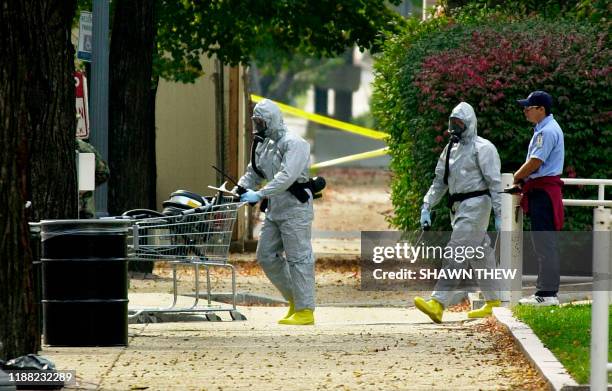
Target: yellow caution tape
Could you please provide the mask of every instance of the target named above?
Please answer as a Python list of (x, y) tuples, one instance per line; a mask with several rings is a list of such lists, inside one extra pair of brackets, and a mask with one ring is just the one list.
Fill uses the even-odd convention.
[[(283, 112), (299, 117), (334, 128), (360, 135), (366, 137), (378, 140), (383, 140), (390, 136), (386, 133), (367, 128), (341, 121), (330, 118), (322, 115), (310, 113), (275, 101), (275, 102)], [(251, 99), (257, 103), (264, 99), (263, 97), (252, 94)]]
[(350, 155), (344, 157), (338, 158), (315, 164), (311, 166), (311, 170), (315, 170), (320, 168), (327, 167), (348, 162), (367, 159), (381, 156), (385, 155), (389, 153), (389, 147), (385, 147), (383, 148), (366, 152)]

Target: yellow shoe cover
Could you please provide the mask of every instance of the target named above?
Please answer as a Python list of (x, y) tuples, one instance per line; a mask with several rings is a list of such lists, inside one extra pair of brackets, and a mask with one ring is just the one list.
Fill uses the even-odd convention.
[(294, 302), (290, 300), (289, 301), (289, 306), (288, 311), (284, 317), (281, 319), (286, 319), (290, 317), (295, 313)]
[(437, 301), (432, 299), (428, 301), (418, 296), (414, 298), (414, 303), (417, 308), (421, 311), (426, 314), (436, 323), (442, 323), (443, 305)]
[(486, 301), (485, 305), (478, 309), (473, 310), (468, 312), (468, 318), (483, 318), (492, 315), (492, 308), (495, 307), (499, 307), (501, 304), (500, 300), (494, 300), (490, 301)]
[(282, 319), (278, 321), (279, 324), (290, 325), (314, 325), (314, 314), (312, 309), (304, 309), (296, 312), (294, 314), (287, 318)]

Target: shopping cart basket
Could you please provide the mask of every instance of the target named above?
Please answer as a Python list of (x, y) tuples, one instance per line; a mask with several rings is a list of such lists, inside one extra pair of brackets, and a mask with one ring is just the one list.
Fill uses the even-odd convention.
[[(142, 308), (129, 308), (129, 317), (137, 317), (143, 314), (166, 313), (189, 313), (202, 312), (211, 320), (219, 320), (214, 311), (228, 311), (234, 321), (247, 319), (236, 310), (236, 283), (235, 268), (227, 261), (233, 228), (239, 208), (245, 203), (238, 202), (232, 197), (219, 197), (219, 202), (193, 209), (186, 210), (174, 215), (167, 216), (160, 214), (154, 217), (134, 219), (131, 232), (128, 238), (128, 256), (131, 261), (161, 261), (169, 263), (172, 267), (173, 295), (173, 303), (168, 307)], [(232, 306), (213, 305), (210, 276), (210, 267), (228, 268), (231, 272)], [(194, 268), (194, 303), (188, 307), (177, 307), (178, 290), (177, 268), (180, 265)], [(202, 267), (206, 273), (206, 283), (207, 301), (206, 305), (200, 305), (200, 271)]]

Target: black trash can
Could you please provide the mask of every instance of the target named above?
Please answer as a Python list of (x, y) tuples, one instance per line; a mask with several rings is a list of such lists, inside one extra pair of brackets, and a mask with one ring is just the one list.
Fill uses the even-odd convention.
[(43, 322), (43, 340), (45, 344), (60, 346), (127, 346), (127, 313), (128, 309), (127, 286), (127, 247), (126, 243), (129, 221), (92, 219), (90, 220), (42, 220), (41, 225), (41, 259)]
[(29, 223), (30, 231), (30, 247), (32, 252), (33, 264), (34, 295), (36, 312), (36, 321), (38, 325), (39, 332), (42, 336), (42, 305), (41, 301), (42, 297), (41, 264), (40, 257), (41, 240), (40, 229), (40, 223)]

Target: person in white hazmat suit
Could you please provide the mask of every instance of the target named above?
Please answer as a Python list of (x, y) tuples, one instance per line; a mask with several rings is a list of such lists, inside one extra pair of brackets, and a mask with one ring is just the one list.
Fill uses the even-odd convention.
[[(311, 245), (311, 229), (313, 218), (313, 193), (309, 190), (302, 190), (305, 197), (301, 201), (288, 190), (292, 184), (307, 184), (309, 177), (310, 144), (299, 136), (289, 133), (284, 123), (279, 107), (272, 101), (264, 99), (255, 106), (252, 117), (255, 131), (255, 144), (251, 152), (251, 162), (237, 184), (249, 190), (241, 196), (241, 201), (255, 203), (267, 197), (267, 209), (256, 252), (257, 259), (268, 278), (290, 304), (286, 316), (277, 323), (289, 325), (314, 325), (315, 291), (314, 257)], [(252, 190), (265, 181), (265, 185), (257, 191)]]
[[(461, 102), (453, 109), (449, 119), (449, 129), (451, 140), (439, 157), (435, 171), (435, 177), (431, 186), (425, 196), (421, 211), (421, 226), (425, 229), (431, 225), (430, 211), (448, 191), (450, 198), (448, 203), (451, 210), (451, 218), (452, 232), (448, 247), (456, 248), (460, 246), (482, 246), (486, 249), (485, 256), (460, 261), (452, 258), (443, 260), (443, 269), (449, 270), (469, 267), (485, 269), (495, 267), (495, 261), (487, 231), (492, 205), (494, 210), (496, 231), (500, 232), (501, 218), (501, 186), (500, 159), (496, 148), (491, 142), (477, 135), (477, 120), (473, 107), (465, 102)], [(441, 322), (444, 308), (448, 305), (449, 295), (459, 285), (460, 279), (439, 279), (429, 301), (417, 296), (414, 300), (415, 306), (437, 323)], [(469, 312), (467, 317), (478, 318), (490, 315), (493, 307), (500, 305), (494, 280), (477, 280), (487, 302), (483, 307)]]

